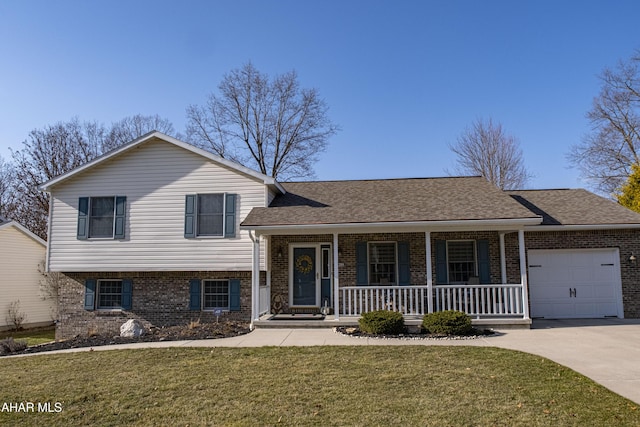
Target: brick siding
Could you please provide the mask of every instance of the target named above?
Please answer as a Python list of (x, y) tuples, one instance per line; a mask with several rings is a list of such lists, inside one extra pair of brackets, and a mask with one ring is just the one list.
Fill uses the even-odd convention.
[[(592, 231), (525, 232), (525, 249), (577, 249), (600, 248), (619, 248), (624, 312), (625, 317), (640, 318), (640, 260), (635, 266), (627, 261), (632, 252), (640, 258), (640, 230), (596, 230)], [(356, 243), (379, 241), (409, 242), (410, 247), (410, 261), (411, 283), (417, 285), (426, 285), (426, 260), (425, 233), (377, 233), (373, 234), (338, 234), (339, 258), (339, 286), (356, 286)], [(271, 236), (272, 296), (279, 295), (284, 301), (288, 301), (289, 285), (289, 245), (293, 243), (332, 243), (333, 235), (313, 235), (311, 236)], [(489, 240), (489, 248), (491, 283), (501, 283), (499, 232), (495, 231), (467, 232), (431, 232), (433, 279), (435, 284), (435, 240)], [(520, 264), (517, 232), (505, 233), (505, 259), (508, 283), (520, 283)]]
[[(63, 339), (97, 333), (119, 335), (120, 325), (130, 319), (139, 319), (147, 328), (153, 326), (158, 327), (184, 324), (199, 319), (204, 322), (216, 321), (215, 317), (211, 311), (189, 311), (190, 293), (189, 279), (237, 279), (241, 280), (240, 311), (224, 312), (220, 319), (229, 319), (249, 321), (251, 316), (251, 271), (241, 272), (134, 272), (84, 273), (65, 273), (66, 280), (59, 289), (59, 317), (56, 329), (56, 339)], [(84, 309), (85, 279), (131, 279), (133, 284), (132, 289), (132, 310), (96, 310), (90, 311)], [(262, 273), (262, 284), (266, 278)]]

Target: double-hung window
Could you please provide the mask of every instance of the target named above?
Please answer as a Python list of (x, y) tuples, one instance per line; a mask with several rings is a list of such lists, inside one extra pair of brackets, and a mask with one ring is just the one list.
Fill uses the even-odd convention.
[(447, 244), (447, 260), (449, 279), (449, 283), (464, 282), (468, 282), (470, 277), (477, 276), (475, 241), (449, 241)]
[(184, 236), (188, 238), (205, 237), (223, 237), (228, 238), (235, 237), (236, 221), (235, 217), (236, 209), (236, 195), (227, 193), (214, 193), (210, 194), (200, 194), (186, 195)]
[(85, 279), (85, 285), (84, 306), (85, 310), (130, 310), (132, 307), (132, 295), (133, 283), (131, 279)]
[(199, 194), (197, 200), (197, 236), (223, 236), (224, 214), (224, 194)]
[(393, 285), (397, 283), (397, 267), (396, 246), (396, 242), (369, 242), (369, 252), (368, 256), (369, 262), (369, 280), (370, 284), (383, 285)]
[(125, 237), (125, 228), (126, 196), (101, 196), (99, 197), (80, 197), (78, 204), (78, 213), (77, 236), (78, 240), (93, 239), (121, 239)]
[(122, 308), (122, 280), (98, 280), (97, 299), (97, 309), (118, 309)]
[(189, 282), (189, 309), (195, 311), (220, 309), (224, 311), (241, 311), (240, 286), (241, 283), (239, 279), (191, 279)]
[(229, 280), (203, 280), (203, 309), (206, 310), (218, 309), (229, 310)]
[(115, 204), (115, 197), (93, 197), (90, 199), (89, 222), (89, 238), (113, 238), (114, 232)]

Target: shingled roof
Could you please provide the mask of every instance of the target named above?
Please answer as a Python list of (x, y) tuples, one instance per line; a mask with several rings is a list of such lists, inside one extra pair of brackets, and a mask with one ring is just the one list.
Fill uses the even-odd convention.
[(611, 200), (599, 196), (583, 189), (556, 189), (554, 190), (532, 190), (512, 191), (508, 193), (526, 208), (543, 217), (542, 225), (602, 225), (625, 224), (640, 224), (640, 214), (626, 208)]
[(490, 220), (513, 220), (528, 219), (533, 221), (540, 220), (539, 216), (481, 177), (449, 177), (443, 178), (392, 179), (382, 180), (330, 181), (281, 183), (287, 193), (276, 197), (268, 208), (254, 208), (242, 223), (244, 227), (339, 224), (356, 224)]

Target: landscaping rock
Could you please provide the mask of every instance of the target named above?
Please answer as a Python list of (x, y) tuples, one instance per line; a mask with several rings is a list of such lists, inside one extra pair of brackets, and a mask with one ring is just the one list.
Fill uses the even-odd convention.
[(144, 327), (140, 321), (136, 319), (131, 319), (126, 322), (120, 327), (120, 336), (130, 338), (139, 337), (144, 335), (146, 331)]

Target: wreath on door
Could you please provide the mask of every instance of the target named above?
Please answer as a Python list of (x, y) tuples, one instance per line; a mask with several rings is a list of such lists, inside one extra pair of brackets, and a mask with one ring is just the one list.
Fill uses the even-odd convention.
[(296, 258), (295, 265), (297, 271), (303, 274), (307, 274), (312, 271), (313, 267), (313, 262), (312, 258), (308, 255), (302, 255)]

